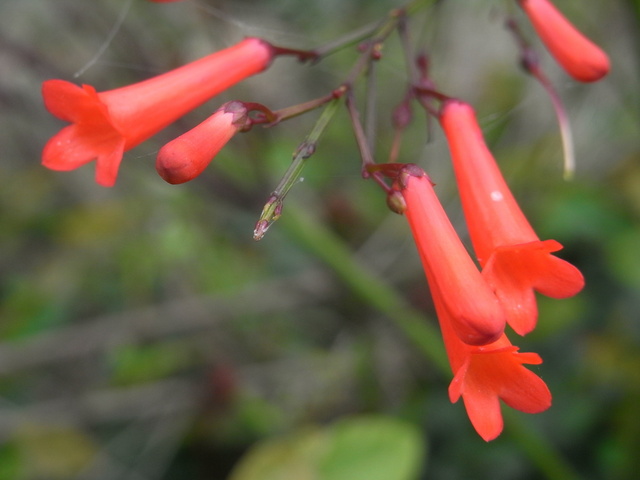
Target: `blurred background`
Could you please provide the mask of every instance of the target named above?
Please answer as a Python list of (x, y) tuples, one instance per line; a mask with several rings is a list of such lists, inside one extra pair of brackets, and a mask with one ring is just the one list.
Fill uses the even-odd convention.
[[(578, 297), (564, 300), (540, 299), (539, 328), (529, 336), (512, 340), (524, 350), (540, 352), (545, 362), (533, 370), (547, 382), (555, 397), (551, 410), (534, 416), (505, 411), (506, 431), (494, 442), (484, 443), (472, 429), (461, 403), (450, 404), (446, 392), (451, 375), (437, 363), (442, 350), (428, 351), (436, 323), (423, 273), (405, 219), (389, 212), (379, 187), (361, 179), (359, 155), (345, 108), (338, 111), (285, 204), (283, 216), (259, 243), (252, 240), (253, 227), (267, 198), (291, 161), (291, 155), (319, 118), (318, 110), (270, 129), (256, 128), (233, 139), (201, 177), (181, 186), (168, 185), (154, 172), (155, 154), (162, 145), (207, 117), (225, 100), (255, 101), (277, 109), (324, 95), (343, 81), (358, 55), (351, 47), (310, 66), (282, 57), (267, 72), (241, 83), (126, 154), (115, 188), (103, 188), (94, 183), (95, 161), (73, 172), (53, 172), (39, 165), (42, 146), (65, 124), (44, 111), (40, 91), (42, 80), (59, 78), (107, 90), (150, 77), (254, 35), (283, 46), (315, 48), (382, 17), (402, 3), (389, 0), (203, 0), (158, 4), (143, 0), (0, 0), (0, 305), (0, 480), (55, 479), (391, 479), (632, 479), (639, 469), (640, 421), (640, 106), (639, 83), (640, 9), (634, 0), (555, 1), (577, 26), (611, 55), (612, 72), (592, 86), (575, 83), (554, 64), (513, 2), (444, 0), (415, 15), (410, 24), (410, 37), (430, 51), (433, 77), (443, 91), (475, 105), (487, 139), (515, 194), (541, 238), (555, 238), (566, 247), (559, 255), (581, 268), (588, 285)], [(468, 245), (443, 134), (416, 108), (399, 159), (420, 164), (437, 184), (437, 192)], [(561, 144), (551, 103), (542, 88), (518, 68), (518, 49), (502, 23), (512, 12), (540, 53), (544, 67), (566, 105), (576, 142), (577, 170), (575, 181), (563, 181)], [(390, 110), (402, 99), (406, 80), (402, 49), (392, 35), (377, 66), (377, 160), (384, 161), (391, 143)]]

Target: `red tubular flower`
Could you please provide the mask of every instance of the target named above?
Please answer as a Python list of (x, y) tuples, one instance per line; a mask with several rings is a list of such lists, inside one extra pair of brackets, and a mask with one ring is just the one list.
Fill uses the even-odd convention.
[(162, 147), (157, 156), (156, 169), (162, 178), (170, 184), (178, 184), (186, 182), (200, 175), (225, 144), (244, 126), (247, 119), (247, 109), (242, 102), (232, 101), (222, 106), (211, 116), (200, 124)]
[(465, 325), (464, 320), (481, 318), (491, 324), (490, 318), (497, 320), (497, 324), (504, 324), (504, 314), (459, 240), (438, 201), (427, 175), (416, 176), (417, 172), (406, 170), (406, 175), (401, 176), (397, 182), (406, 204), (405, 211), (421, 256), (432, 295), (449, 360), (454, 376), (449, 388), (450, 399), (454, 404), (461, 396), (473, 426), (483, 439), (488, 441), (497, 437), (504, 427), (500, 407), (500, 400), (515, 409), (528, 413), (537, 413), (545, 410), (551, 405), (551, 395), (546, 385), (537, 375), (525, 368), (522, 364), (538, 364), (542, 361), (536, 353), (518, 353), (518, 348), (512, 345), (502, 331), (492, 341), (481, 345), (470, 345), (460, 333), (461, 324)]
[(549, 0), (519, 0), (520, 5), (529, 18), (541, 39), (555, 59), (566, 71), (570, 75), (578, 81), (587, 82), (597, 81), (608, 73), (611, 64), (606, 53), (577, 30)]
[(473, 346), (462, 342), (454, 332), (450, 315), (440, 292), (434, 291), (433, 295), (447, 353), (454, 376), (449, 388), (449, 396), (452, 404), (462, 397), (469, 418), (474, 428), (485, 441), (493, 440), (501, 433), (503, 426), (500, 404), (500, 400), (504, 401), (508, 406), (525, 413), (539, 413), (549, 408), (551, 404), (551, 394), (547, 386), (541, 378), (523, 366), (523, 364), (542, 364), (540, 356), (534, 353), (518, 353), (518, 347), (512, 345), (505, 334), (493, 343), (481, 346)]
[(440, 292), (441, 302), (453, 329), (461, 341), (467, 344), (482, 345), (495, 341), (503, 332), (505, 324), (505, 316), (500, 304), (464, 247), (436, 196), (429, 178), (422, 171), (420, 176), (409, 174), (400, 179), (400, 191), (406, 203), (405, 213), (412, 231), (427, 277), (432, 292)]
[(234, 84), (268, 67), (274, 55), (274, 50), (268, 43), (256, 38), (248, 38), (233, 46), (166, 73), (138, 83), (105, 92), (98, 93), (93, 87), (86, 85), (80, 86), (61, 80), (48, 80), (43, 83), (43, 96), (46, 108), (55, 116), (73, 124), (64, 128), (45, 145), (43, 153), (43, 165), (54, 170), (72, 170), (97, 158), (96, 182), (105, 186), (112, 186), (115, 182), (119, 165), (124, 151), (130, 150), (188, 112)]
[(506, 311), (508, 324), (518, 333), (523, 335), (534, 329), (537, 319), (537, 309), (534, 290), (553, 298), (565, 298), (577, 294), (584, 286), (584, 279), (580, 271), (567, 262), (550, 254), (563, 248), (556, 240), (540, 241), (517, 204), (485, 143), (471, 105), (455, 100), (448, 100), (443, 105), (440, 117), (441, 124), (448, 140), (463, 208), (471, 239), (485, 279), (491, 285)]

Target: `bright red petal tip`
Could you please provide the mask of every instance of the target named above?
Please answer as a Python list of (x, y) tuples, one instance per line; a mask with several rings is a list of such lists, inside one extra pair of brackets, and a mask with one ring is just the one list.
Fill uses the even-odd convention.
[(474, 428), (485, 441), (493, 440), (500, 434), (503, 428), (500, 400), (512, 408), (527, 413), (539, 413), (549, 408), (551, 404), (551, 393), (542, 379), (523, 365), (528, 364), (539, 364), (543, 361), (536, 353), (519, 353), (517, 347), (513, 346), (505, 335), (492, 344), (481, 346), (473, 346), (463, 343), (452, 330), (449, 316), (444, 308), (441, 296), (436, 293), (434, 300), (439, 319), (447, 353), (454, 375), (449, 387), (449, 396), (452, 403), (457, 402), (461, 396), (468, 416)]
[(450, 315), (452, 327), (463, 342), (475, 345), (481, 345), (493, 342), (502, 334), (505, 324), (505, 314), (498, 300), (478, 270), (459, 238), (437, 198), (432, 185), (427, 176), (410, 176), (401, 192), (406, 202), (405, 214), (410, 225), (425, 271), (431, 291), (441, 291), (442, 300)]
[(541, 39), (558, 63), (575, 79), (582, 82), (593, 82), (599, 80), (610, 71), (610, 62), (607, 54), (573, 26), (549, 0), (520, 0), (520, 5), (526, 13)]
[(213, 115), (197, 126), (162, 147), (157, 155), (156, 170), (163, 179), (171, 184), (180, 184), (191, 180), (201, 174), (217, 154), (239, 129), (242, 124), (240, 117), (246, 116), (246, 108), (239, 102), (232, 102), (216, 111)]

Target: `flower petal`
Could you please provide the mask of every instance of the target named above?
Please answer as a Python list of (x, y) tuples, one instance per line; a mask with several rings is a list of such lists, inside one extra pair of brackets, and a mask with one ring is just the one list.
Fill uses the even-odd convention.
[(450, 321), (454, 330), (463, 342), (475, 345), (481, 345), (493, 342), (502, 335), (506, 321), (501, 305), (464, 247), (440, 203), (427, 176), (410, 176), (406, 181), (406, 185), (401, 191), (407, 206), (405, 214), (411, 228), (425, 271), (433, 295), (441, 295), (443, 304), (450, 315)]
[(535, 290), (544, 295), (558, 299), (571, 297), (581, 291), (585, 284), (584, 278), (581, 272), (574, 266), (568, 262), (552, 255), (547, 255), (546, 260), (545, 271), (546, 275), (537, 275), (536, 280), (533, 284)]
[(526, 413), (534, 414), (547, 410), (551, 405), (552, 399), (550, 391), (544, 381), (537, 375), (522, 365), (514, 366), (509, 382), (509, 388), (500, 393), (500, 398), (510, 407)]
[(458, 389), (463, 399), (470, 420), (482, 438), (488, 441), (498, 436), (502, 429), (502, 421), (499, 400), (503, 400), (510, 407), (526, 413), (539, 413), (549, 408), (551, 404), (551, 393), (542, 379), (521, 364), (526, 363), (542, 363), (540, 357), (533, 353), (518, 353), (515, 347), (507, 350), (501, 349), (494, 352), (469, 352), (470, 358), (463, 380), (458, 380), (459, 385), (450, 385), (450, 394)]
[(481, 346), (473, 346), (462, 342), (453, 329), (450, 316), (444, 305), (441, 293), (436, 291), (433, 298), (450, 364), (454, 375), (448, 390), (450, 400), (454, 404), (461, 396), (473, 426), (486, 442), (497, 437), (504, 426), (500, 408), (500, 399), (510, 407), (528, 413), (539, 413), (551, 405), (551, 395), (543, 380), (522, 365), (525, 364), (540, 364), (543, 360), (535, 353), (518, 353), (518, 347), (511, 344), (505, 333), (493, 343)]
[(593, 82), (599, 80), (610, 71), (610, 62), (606, 53), (580, 32), (564, 16), (549, 0), (520, 0), (520, 4), (528, 16), (536, 31), (549, 51), (566, 72), (579, 81), (586, 82)]
[[(225, 107), (221, 107), (210, 117), (192, 129), (163, 146), (158, 153), (156, 163), (156, 170), (163, 179), (171, 184), (180, 184), (192, 180), (203, 172), (215, 156), (233, 136), (237, 132), (239, 127), (234, 123), (236, 112), (227, 112)], [(247, 109), (243, 107), (245, 114)]]
[(54, 79), (43, 82), (42, 89), (42, 93), (45, 106), (50, 113), (63, 120), (70, 122), (79, 122), (84, 123), (103, 122), (108, 115), (107, 107), (101, 102), (94, 88), (87, 85), (80, 87), (72, 83), (61, 80)]
[(474, 428), (481, 437), (486, 441), (490, 441), (499, 436), (503, 428), (503, 419), (501, 414), (500, 403), (498, 397), (493, 392), (482, 389), (463, 395), (463, 400), (467, 414)]
[(79, 128), (76, 124), (65, 127), (48, 141), (43, 150), (43, 165), (53, 170), (66, 171), (74, 169), (85, 164), (96, 158), (97, 154), (95, 146), (81, 135), (78, 134)]
[[(464, 380), (469, 366), (470, 356), (466, 355), (464, 362), (456, 372), (449, 386), (448, 391), (450, 401), (453, 403), (457, 402), (462, 394), (463, 389), (464, 385)], [(452, 368), (455, 368), (452, 361)]]
[(109, 148), (105, 148), (100, 154), (97, 159), (96, 172), (95, 178), (97, 183), (106, 187), (110, 187), (114, 185), (116, 181), (119, 167), (123, 157), (125, 145), (125, 140), (121, 138), (114, 141), (114, 142)]
[(44, 145), (42, 164), (53, 170), (66, 171), (75, 169), (97, 158), (99, 159), (98, 171), (99, 183), (105, 185), (113, 185), (115, 178), (113, 170), (115, 164), (115, 173), (120, 162), (124, 147), (124, 139), (113, 132), (97, 130), (76, 124), (64, 128)]
[(506, 312), (509, 325), (520, 335), (525, 335), (535, 328), (538, 314), (534, 290), (553, 298), (564, 298), (572, 296), (579, 292), (584, 286), (584, 278), (577, 268), (565, 261), (554, 256), (550, 252), (556, 251), (563, 247), (556, 241), (548, 240), (495, 248), (482, 272), (483, 276), (492, 287)]

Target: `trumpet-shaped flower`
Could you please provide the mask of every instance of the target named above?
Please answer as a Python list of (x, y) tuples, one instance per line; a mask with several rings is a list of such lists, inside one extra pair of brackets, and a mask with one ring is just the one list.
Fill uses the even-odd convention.
[(215, 156), (233, 136), (237, 132), (244, 127), (247, 119), (247, 109), (242, 102), (232, 101), (219, 108), (214, 114), (197, 126), (162, 147), (157, 156), (156, 169), (162, 178), (170, 184), (180, 184), (191, 180), (201, 174)]
[(163, 74), (135, 84), (99, 93), (93, 87), (86, 85), (80, 86), (61, 80), (49, 80), (44, 82), (42, 91), (46, 108), (55, 116), (73, 124), (64, 128), (45, 145), (43, 153), (43, 165), (55, 170), (72, 170), (97, 158), (96, 182), (105, 186), (111, 186), (115, 183), (123, 152), (133, 148), (179, 118), (219, 93), (242, 80), (267, 68), (274, 55), (274, 50), (268, 43), (256, 38), (248, 38), (233, 46)]
[(543, 363), (540, 355), (533, 353), (520, 353), (518, 347), (512, 345), (505, 334), (493, 343), (481, 346), (472, 346), (461, 341), (452, 328), (452, 320), (442, 298), (442, 292), (434, 291), (433, 296), (447, 353), (454, 377), (449, 387), (449, 396), (452, 403), (456, 403), (461, 396), (468, 416), (477, 433), (486, 441), (494, 440), (501, 432), (503, 428), (500, 399), (510, 407), (525, 413), (539, 413), (549, 408), (551, 404), (551, 393), (543, 380), (523, 365)]
[(549, 51), (566, 72), (578, 81), (587, 82), (597, 81), (607, 74), (610, 68), (610, 62), (606, 53), (574, 27), (549, 0), (519, 0), (520, 5), (529, 18), (539, 36)]
[(420, 175), (408, 174), (399, 179), (399, 187), (406, 204), (405, 214), (408, 221), (425, 270), (431, 291), (440, 293), (441, 301), (453, 330), (464, 344), (481, 345), (493, 342), (502, 335), (505, 324), (505, 315), (500, 304), (464, 247), (435, 194), (432, 184), (427, 176), (420, 170)]
[[(467, 309), (473, 301), (477, 310), (471, 315), (483, 314), (498, 320), (498, 324), (504, 322), (502, 309), (496, 306), (495, 299), (462, 246), (437, 199), (428, 177), (412, 168), (401, 174), (396, 184), (405, 201), (404, 209), (420, 253), (430, 287), (448, 357), (454, 376), (449, 388), (449, 397), (453, 404), (462, 396), (471, 423), (482, 438), (487, 441), (497, 438), (503, 427), (500, 400), (515, 409), (528, 413), (537, 413), (545, 410), (551, 405), (551, 395), (546, 385), (537, 375), (525, 368), (522, 364), (538, 364), (543, 361), (536, 353), (519, 353), (518, 348), (512, 345), (503, 332), (487, 343), (472, 345), (460, 335), (461, 311), (456, 309)], [(453, 278), (457, 275), (464, 276), (462, 281)], [(447, 260), (452, 260), (451, 265), (447, 265)], [(456, 271), (449, 270), (452, 265)]]
[(465, 217), (476, 255), (483, 269), (481, 273), (494, 290), (506, 311), (508, 324), (518, 333), (523, 335), (534, 329), (537, 319), (537, 308), (534, 290), (553, 298), (565, 298), (577, 294), (584, 286), (584, 279), (578, 268), (550, 254), (561, 249), (561, 244), (554, 240), (541, 241), (536, 234), (516, 202), (483, 138), (472, 107), (462, 101), (448, 100), (443, 105), (440, 117), (441, 124), (448, 140)]

